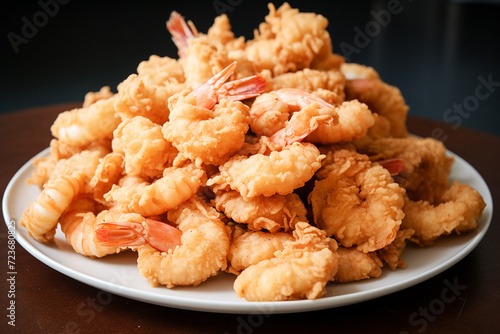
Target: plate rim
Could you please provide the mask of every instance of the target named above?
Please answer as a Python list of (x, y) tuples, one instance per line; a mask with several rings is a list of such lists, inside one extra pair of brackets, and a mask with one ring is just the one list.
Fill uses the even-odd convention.
[(33, 159), (48, 155), (50, 148), (46, 148), (27, 161), (14, 175), (9, 182), (4, 192), (2, 200), (2, 208), (5, 224), (8, 226), (12, 220), (16, 221), (16, 240), (30, 254), (49, 267), (69, 277), (89, 286), (124, 297), (152, 304), (180, 309), (215, 313), (238, 314), (258, 313), (264, 314), (292, 313), (313, 311), (350, 305), (374, 299), (397, 292), (418, 284), (443, 272), (459, 262), (475, 249), (482, 240), (490, 226), (493, 214), (493, 202), (491, 192), (486, 182), (479, 172), (463, 158), (447, 149), (447, 154), (455, 158), (454, 165), (458, 161), (474, 172), (474, 180), (482, 183), (486, 192), (481, 194), (487, 204), (487, 208), (483, 213), (484, 225), (478, 230), (476, 235), (455, 255), (431, 270), (426, 271), (403, 281), (389, 286), (383, 286), (348, 294), (321, 298), (314, 300), (302, 300), (271, 302), (247, 302), (243, 298), (242, 302), (225, 301), (205, 299), (197, 299), (167, 295), (156, 294), (146, 291), (121, 285), (88, 275), (77, 271), (64, 265), (53, 259), (32, 245), (36, 240), (27, 238), (21, 233), (17, 233), (17, 222), (9, 212), (9, 199), (14, 187), (27, 170), (33, 166)]

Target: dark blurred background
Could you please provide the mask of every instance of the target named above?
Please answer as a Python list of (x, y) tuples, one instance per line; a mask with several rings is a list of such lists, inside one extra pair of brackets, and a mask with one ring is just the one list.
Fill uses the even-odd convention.
[[(38, 106), (65, 102), (82, 101), (86, 92), (98, 90), (101, 86), (108, 85), (115, 91), (117, 84), (135, 71), (138, 63), (153, 54), (164, 56), (177, 57), (176, 49), (164, 25), (172, 10), (176, 10), (195, 23), (200, 32), (206, 32), (216, 16), (224, 12), (228, 15), (236, 35), (252, 39), (254, 30), (268, 12), (267, 1), (254, 0), (166, 1), (102, 1), (64, 0), (12, 1), (3, 2), (1, 14), (2, 34), (0, 112), (8, 112)], [(328, 19), (335, 52), (344, 55), (350, 61), (373, 66), (385, 81), (400, 88), (409, 106), (411, 115), (439, 120), (455, 127), (464, 126), (500, 136), (500, 6), (498, 1), (438, 1), (434, 0), (344, 1), (292, 1), (291, 5), (303, 11), (320, 13)], [(275, 1), (277, 8), (283, 1)]]

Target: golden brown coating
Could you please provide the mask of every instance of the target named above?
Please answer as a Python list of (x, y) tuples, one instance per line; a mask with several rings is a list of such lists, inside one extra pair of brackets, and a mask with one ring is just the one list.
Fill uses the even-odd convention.
[(388, 171), (380, 165), (371, 164), (367, 156), (347, 150), (339, 150), (334, 153), (335, 157), (333, 167), (326, 178), (316, 182), (313, 190), (309, 196), (309, 201), (312, 205), (315, 224), (325, 230), (328, 236), (334, 236), (342, 246), (347, 247), (357, 246), (357, 249), (366, 253), (380, 249), (391, 243), (394, 239), (404, 216), (402, 208), (404, 203), (403, 197), (404, 189), (394, 182)]
[(338, 247), (337, 252), (339, 259), (338, 270), (331, 281), (342, 283), (357, 281), (364, 279), (379, 277), (382, 273), (382, 268), (383, 264), (379, 258), (377, 257), (375, 253), (365, 253), (355, 248), (350, 248)]
[(356, 99), (368, 105), (371, 111), (379, 115), (379, 121), (384, 123), (383, 127), (387, 130), (386, 134), (382, 132), (380, 126), (374, 127), (379, 131), (369, 134), (376, 137), (382, 136), (399, 137), (406, 137), (408, 134), (406, 127), (406, 117), (409, 109), (399, 89), (384, 82), (380, 78), (373, 68), (368, 67), (356, 64), (344, 64), (341, 68), (347, 79), (346, 84), (346, 99), (351, 100)]
[(255, 231), (244, 229), (237, 226), (232, 227), (233, 232), (231, 242), (231, 247), (228, 256), (229, 265), (228, 272), (238, 275), (245, 269), (262, 261), (275, 257), (275, 252), (284, 248), (286, 243), (294, 240), (292, 234), (283, 232), (270, 233), (263, 231)]
[(245, 269), (235, 280), (234, 288), (238, 296), (249, 301), (276, 301), (300, 299), (317, 299), (326, 293), (325, 286), (336, 273), (338, 266), (338, 256), (329, 249), (329, 241), (324, 232), (306, 223), (298, 223), (297, 228), (294, 232), (295, 241), (286, 244), (284, 249), (275, 253), (276, 257), (262, 261)]
[(422, 246), (432, 245), (438, 237), (455, 232), (459, 234), (466, 231), (476, 228), (478, 220), (481, 216), (486, 204), (478, 191), (467, 185), (456, 182), (442, 195), (440, 204), (433, 205), (426, 201), (413, 201), (406, 197), (404, 207), (405, 217), (403, 221), (402, 228), (409, 228), (416, 231), (410, 240)]
[(381, 138), (373, 140), (362, 140), (355, 143), (357, 150), (362, 153), (369, 155), (372, 161), (376, 161), (395, 158), (402, 159), (405, 166), (404, 170), (395, 178), (400, 185), (405, 188), (410, 199), (415, 200), (424, 200), (432, 203), (436, 203), (442, 195), (450, 186), (448, 178), (454, 159), (447, 155), (445, 146), (440, 142), (432, 138), (426, 138), (408, 137), (406, 138)]

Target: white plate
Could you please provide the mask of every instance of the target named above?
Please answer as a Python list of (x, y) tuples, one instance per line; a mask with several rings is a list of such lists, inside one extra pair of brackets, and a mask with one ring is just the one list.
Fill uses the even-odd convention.
[[(70, 277), (101, 290), (144, 302), (176, 308), (221, 313), (258, 313), (265, 314), (302, 312), (343, 306), (369, 300), (407, 288), (430, 278), (444, 271), (462, 259), (478, 245), (488, 229), (493, 213), (493, 202), (488, 186), (477, 171), (465, 161), (452, 153), (448, 153), (456, 158), (450, 178), (470, 185), (479, 191), (487, 204), (483, 215), (478, 224), (478, 228), (468, 233), (441, 238), (435, 245), (424, 249), (409, 244), (403, 254), (403, 258), (407, 263), (407, 268), (394, 271), (385, 268), (383, 273), (379, 278), (344, 284), (331, 284), (327, 286), (328, 294), (322, 299), (278, 302), (248, 302), (237, 297), (232, 287), (234, 276), (224, 273), (212, 278), (196, 287), (178, 287), (171, 289), (163, 287), (151, 287), (144, 277), (139, 275), (136, 263), (136, 254), (131, 251), (98, 259), (90, 259), (75, 253), (67, 243), (59, 228), (56, 233), (55, 243), (47, 246), (30, 238), (25, 228), (16, 228), (16, 240), (32, 255), (50, 267)], [(17, 222), (28, 205), (35, 199), (39, 192), (38, 187), (26, 185), (26, 180), (31, 176), (34, 167), (30, 160), (14, 176), (6, 189), (3, 199), (3, 212), (6, 223)], [(48, 155), (48, 148), (37, 156)]]

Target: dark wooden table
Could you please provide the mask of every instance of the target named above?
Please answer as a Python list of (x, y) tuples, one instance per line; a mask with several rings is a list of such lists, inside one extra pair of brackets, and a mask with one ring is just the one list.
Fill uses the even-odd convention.
[[(135, 330), (139, 333), (321, 333), (325, 332), (340, 333), (498, 333), (500, 329), (500, 263), (497, 256), (500, 243), (500, 230), (498, 218), (494, 216), (489, 231), (477, 248), (456, 265), (429, 280), (402, 291), (373, 300), (349, 306), (305, 313), (264, 315), (254, 314), (220, 314), (181, 310), (147, 304), (115, 295), (103, 305), (95, 301), (99, 290), (76, 281), (50, 268), (35, 258), (18, 245), (15, 250), (17, 273), (15, 283), (15, 327), (8, 325), (10, 283), (7, 274), (8, 235), (5, 223), (0, 226), (0, 249), (3, 277), (0, 284), (1, 304), (0, 333), (89, 333), (112, 332), (129, 333)], [(76, 106), (65, 104), (38, 108), (0, 115), (0, 144), (2, 156), (0, 166), (0, 188), (2, 195), (10, 179), (20, 167), (34, 155), (48, 146), (51, 138), (49, 128), (58, 113)], [(411, 132), (421, 136), (439, 136), (448, 148), (465, 159), (479, 171), (489, 186), (495, 206), (500, 208), (500, 138), (461, 127), (455, 129), (443, 123), (410, 117), (407, 123)], [(440, 299), (447, 282), (455, 282), (464, 287), (457, 298), (435, 313), (428, 311), (434, 299)]]

